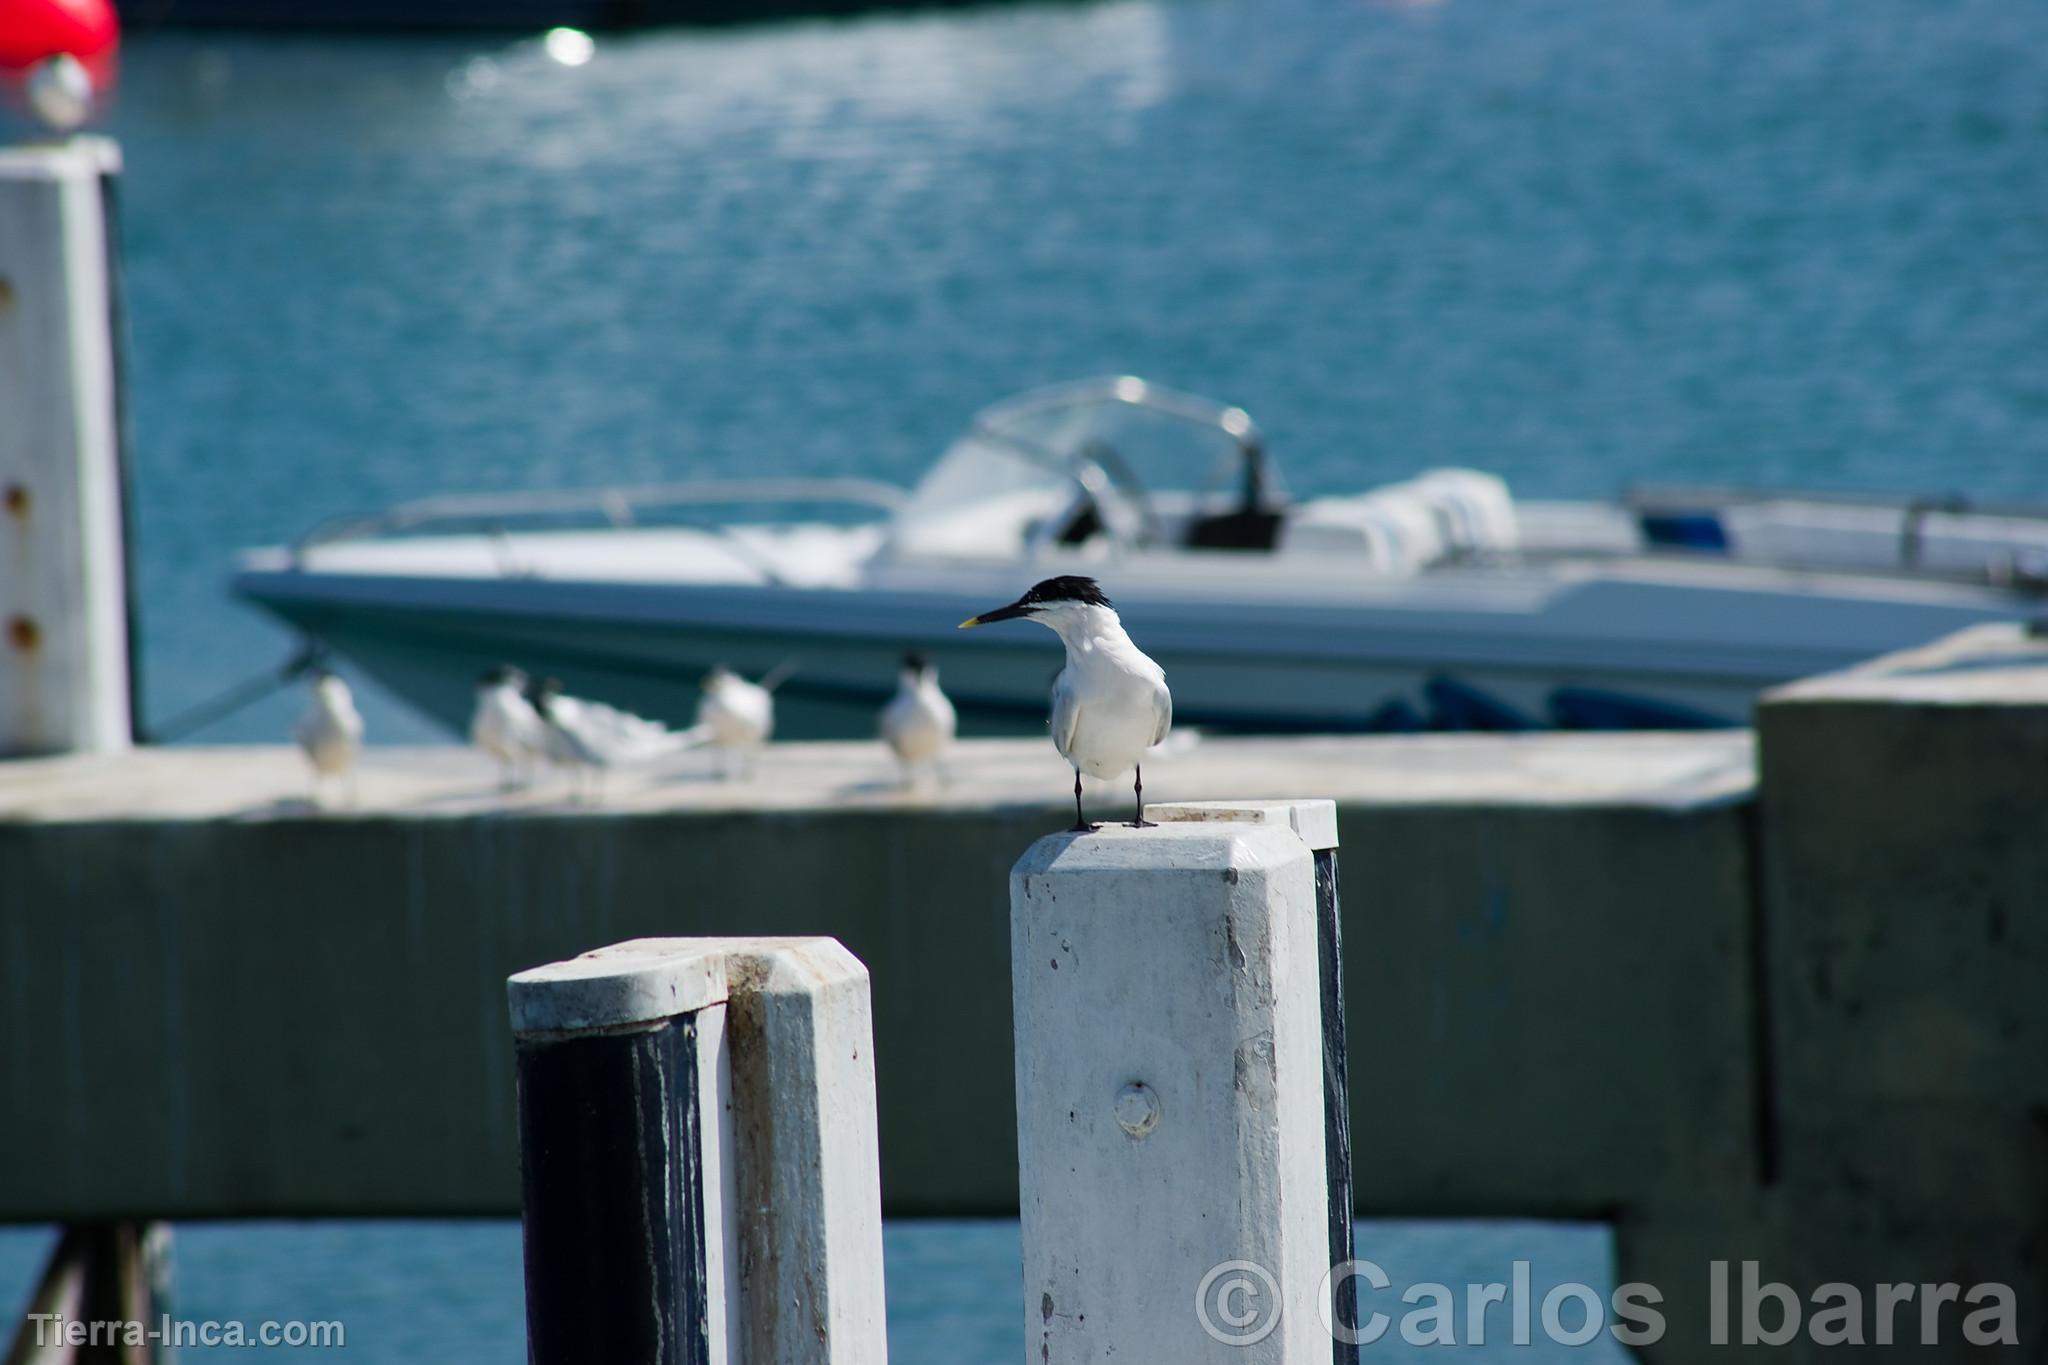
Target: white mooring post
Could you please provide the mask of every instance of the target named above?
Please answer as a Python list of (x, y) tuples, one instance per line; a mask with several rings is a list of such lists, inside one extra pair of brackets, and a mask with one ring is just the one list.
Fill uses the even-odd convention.
[(866, 969), (832, 938), (638, 939), (513, 976), (507, 984), (517, 1049), (529, 1356), (534, 1365), (609, 1359), (662, 1364), (883, 1365), (886, 1352), (871, 1012)]
[(1335, 849), (1334, 808), (1326, 801), (1155, 808), (1159, 828), (1051, 835), (1035, 844), (1012, 870), (1011, 889), (1027, 1360), (1037, 1365), (1120, 1359), (1321, 1364), (1348, 1357), (1325, 1326), (1319, 1302), (1333, 1258), (1332, 1149), (1344, 1144), (1330, 1129), (1315, 841)]
[(113, 267), (106, 190), (119, 168), (119, 147), (104, 138), (78, 137), (50, 145), (0, 149), (0, 757), (73, 751), (109, 752), (129, 746), (131, 732)]

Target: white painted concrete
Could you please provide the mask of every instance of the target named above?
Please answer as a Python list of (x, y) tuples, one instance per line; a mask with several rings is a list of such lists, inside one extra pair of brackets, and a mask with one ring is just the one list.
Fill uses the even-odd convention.
[[(1186, 752), (1147, 759), (1148, 819), (1172, 800), (1222, 794), (1283, 799), (1300, 790), (1319, 790), (1349, 809), (1494, 806), (1564, 809), (1620, 804), (1692, 811), (1702, 803), (1747, 799), (1753, 787), (1754, 757), (1751, 731), (1479, 734), (1289, 738), (1216, 737)], [(359, 765), (360, 802), (324, 816), (338, 821), (392, 816), (430, 823), (504, 813), (577, 821), (610, 819), (620, 813), (865, 811), (945, 815), (1033, 808), (1045, 812), (1047, 831), (1071, 824), (1071, 772), (1041, 739), (963, 739), (949, 753), (947, 787), (903, 788), (894, 757), (880, 741), (774, 743), (763, 752), (758, 776), (745, 782), (717, 782), (694, 770), (613, 773), (599, 802), (577, 803), (560, 783), (506, 793), (492, 760), (469, 748), (368, 747)], [(308, 815), (304, 757), (290, 746), (138, 748), (118, 757), (74, 756), (0, 763), (0, 821), (298, 819)]]
[[(732, 1307), (731, 1359), (773, 1365), (879, 1365), (887, 1359), (871, 1000), (867, 969), (833, 938), (706, 938), (637, 939), (513, 976), (508, 985), (514, 1029), (523, 1034), (629, 1026), (700, 1010), (700, 1063), (714, 1050), (731, 1058), (723, 1077), (703, 1077), (706, 1115), (715, 1103), (723, 1121), (705, 1126), (705, 1172), (729, 1172), (716, 1219), (707, 1200), (708, 1249), (724, 1265), (713, 1278)], [(719, 1047), (708, 1047), (704, 1021), (716, 1014)]]
[(815, 937), (732, 961), (735, 1134), (743, 1204), (739, 1227), (745, 1360), (763, 1365), (881, 1365), (887, 1358), (872, 1012), (867, 969), (835, 939)]
[[(1333, 1348), (1314, 1307), (1327, 1262), (1327, 1203), (1313, 855), (1301, 836), (1277, 824), (1189, 822), (1040, 839), (1013, 868), (1011, 889), (1027, 1360), (1039, 1365), (1102, 1361), (1328, 1362)], [(1196, 1296), (1209, 1283), (1208, 1321), (1224, 1336), (1253, 1336), (1279, 1308), (1265, 1334), (1236, 1345), (1205, 1331)], [(1211, 1271), (1237, 1261), (1255, 1269)]]
[(1339, 847), (1336, 804), (1333, 799), (1305, 798), (1238, 801), (1195, 801), (1164, 803), (1148, 807), (1147, 818), (1162, 823), (1198, 822), (1270, 825), (1291, 829), (1315, 852)]
[(119, 172), (119, 150), (106, 139), (84, 137), (44, 146), (0, 149), (0, 756), (124, 750), (130, 743), (126, 614), (114, 340), (102, 177)]

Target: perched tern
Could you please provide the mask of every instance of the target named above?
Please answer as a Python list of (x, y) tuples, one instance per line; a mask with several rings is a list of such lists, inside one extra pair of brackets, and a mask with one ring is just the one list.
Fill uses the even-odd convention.
[(726, 666), (717, 665), (704, 676), (695, 729), (704, 733), (705, 740), (720, 753), (721, 773), (728, 778), (751, 771), (755, 758), (773, 733), (774, 707), (771, 685), (751, 683)]
[(941, 760), (955, 737), (957, 722), (955, 709), (940, 687), (936, 669), (925, 655), (916, 651), (904, 657), (898, 690), (880, 714), (880, 731), (903, 767), (906, 784), (914, 780), (919, 765), (929, 764), (935, 774), (940, 772)]
[(295, 737), (314, 771), (314, 799), (319, 800), (326, 778), (344, 779), (352, 803), (356, 794), (356, 763), (365, 728), (346, 681), (324, 668), (316, 666), (311, 671), (311, 694), (295, 730)]
[(523, 671), (506, 664), (485, 674), (479, 679), (469, 732), (473, 745), (499, 762), (502, 786), (509, 788), (529, 782), (536, 767), (547, 755), (547, 726), (527, 694), (530, 684)]
[(690, 747), (706, 738), (700, 727), (676, 732), (656, 722), (601, 703), (565, 695), (558, 680), (548, 679), (529, 692), (529, 699), (543, 724), (542, 752), (550, 762), (569, 771), (580, 795), (585, 773), (593, 775), (593, 785), (601, 792), (603, 773), (610, 768), (649, 762)]
[(1011, 604), (961, 622), (960, 629), (1020, 618), (1035, 620), (1055, 631), (1064, 645), (1067, 663), (1053, 682), (1049, 728), (1057, 751), (1075, 768), (1076, 833), (1094, 830), (1082, 813), (1082, 773), (1107, 781), (1134, 770), (1135, 828), (1145, 828), (1141, 762), (1146, 751), (1165, 740), (1171, 728), (1172, 704), (1162, 668), (1133, 644), (1112, 605), (1093, 578), (1064, 576), (1041, 581)]

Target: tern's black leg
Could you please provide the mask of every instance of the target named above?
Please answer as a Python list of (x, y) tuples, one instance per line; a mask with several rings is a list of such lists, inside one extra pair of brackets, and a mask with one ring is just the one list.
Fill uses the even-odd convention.
[(1076, 823), (1069, 832), (1095, 832), (1100, 827), (1086, 821), (1082, 807), (1082, 787), (1080, 771), (1076, 769), (1074, 792), (1076, 807)]
[(1142, 794), (1142, 768), (1135, 768), (1134, 796), (1136, 805), (1135, 817), (1130, 827), (1135, 828), (1145, 828), (1156, 827), (1156, 823), (1144, 820), (1144, 804)]

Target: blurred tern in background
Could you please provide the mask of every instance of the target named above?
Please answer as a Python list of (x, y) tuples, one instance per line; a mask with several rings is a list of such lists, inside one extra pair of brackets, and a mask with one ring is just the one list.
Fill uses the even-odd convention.
[(611, 768), (652, 762), (704, 741), (708, 736), (701, 726), (675, 732), (657, 722), (603, 704), (562, 694), (560, 681), (550, 678), (530, 692), (530, 700), (543, 725), (542, 752), (550, 762), (568, 771), (579, 799), (585, 796), (584, 776), (591, 777), (591, 795), (602, 796), (603, 774)]
[(719, 752), (722, 777), (751, 776), (760, 751), (772, 734), (774, 723), (773, 689), (786, 671), (780, 668), (759, 684), (751, 683), (724, 665), (716, 665), (704, 676), (695, 730), (704, 732), (705, 741)]
[(521, 670), (505, 664), (483, 675), (479, 680), (469, 734), (474, 745), (499, 763), (501, 787), (508, 789), (529, 784), (540, 762), (546, 758), (547, 726), (527, 695), (529, 680)]
[(356, 764), (364, 732), (364, 724), (355, 706), (350, 688), (341, 678), (317, 664), (310, 670), (311, 694), (294, 732), (314, 772), (313, 793), (316, 803), (321, 803), (327, 779), (344, 781), (349, 802), (354, 805), (357, 795)]
[(928, 767), (934, 776), (944, 781), (942, 761), (956, 734), (957, 722), (955, 709), (940, 687), (937, 671), (923, 652), (912, 652), (904, 657), (898, 690), (880, 714), (880, 731), (902, 765), (905, 785), (914, 784), (921, 766)]
[(1055, 631), (1065, 647), (1066, 665), (1054, 680), (1049, 728), (1057, 751), (1075, 768), (1076, 832), (1093, 832), (1082, 812), (1082, 773), (1107, 781), (1134, 770), (1135, 828), (1145, 828), (1141, 760), (1148, 749), (1163, 742), (1171, 729), (1172, 704), (1162, 668), (1133, 644), (1109, 600), (1092, 577), (1061, 576), (1039, 582), (1013, 603), (961, 622), (961, 629), (1013, 619), (1033, 619)]

